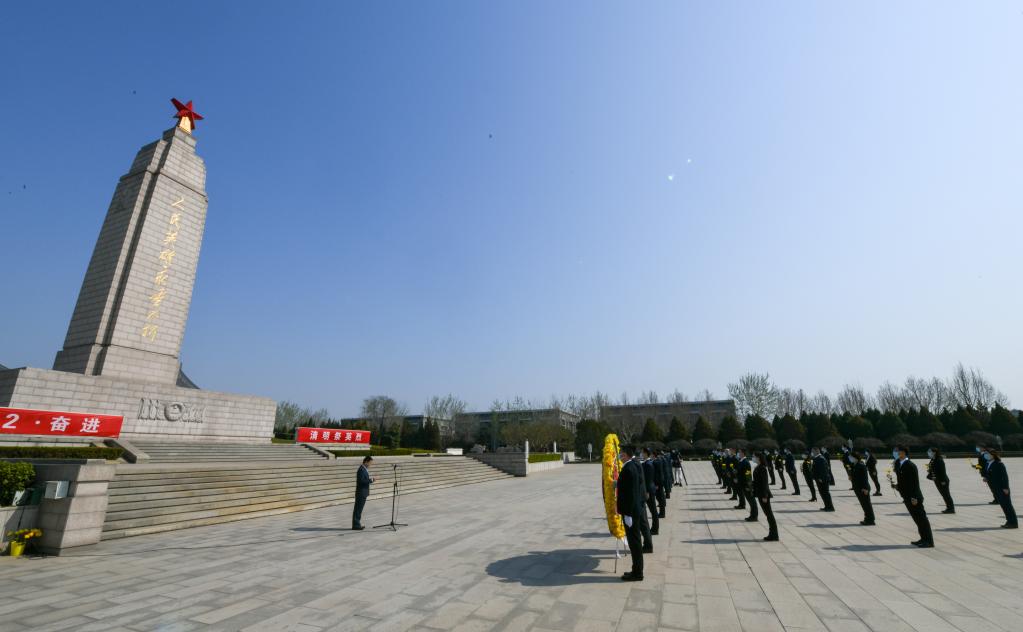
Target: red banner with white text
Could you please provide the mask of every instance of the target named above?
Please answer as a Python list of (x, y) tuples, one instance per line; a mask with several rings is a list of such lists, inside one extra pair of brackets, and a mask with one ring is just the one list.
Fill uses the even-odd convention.
[(102, 415), (90, 413), (49, 411), (7, 408), (0, 408), (0, 434), (11, 435), (35, 435), (115, 438), (119, 436), (123, 422), (123, 416)]
[(369, 444), (371, 432), (362, 430), (353, 430), (307, 427), (300, 427), (296, 429), (296, 442), (301, 443), (346, 443)]

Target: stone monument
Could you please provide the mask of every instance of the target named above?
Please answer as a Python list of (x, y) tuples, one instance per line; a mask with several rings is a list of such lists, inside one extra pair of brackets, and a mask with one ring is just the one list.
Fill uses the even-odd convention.
[(190, 305), (207, 209), (204, 161), (195, 153), (194, 122), (203, 118), (191, 106), (173, 99), (178, 124), (156, 141), (140, 148), (127, 174), (120, 178), (91, 258), (62, 349), (57, 354), (52, 370), (25, 368), (0, 371), (0, 407), (80, 411), (124, 416), (122, 436), (129, 439), (186, 439), (232, 441), (267, 441), (272, 435), (276, 403), (271, 399), (186, 388), (190, 383), (181, 373), (179, 356)]

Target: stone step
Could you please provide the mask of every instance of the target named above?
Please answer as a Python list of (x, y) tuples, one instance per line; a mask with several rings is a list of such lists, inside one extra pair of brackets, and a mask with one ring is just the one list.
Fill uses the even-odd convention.
[[(123, 473), (119, 470), (116, 479), (110, 483), (110, 490), (116, 489), (154, 485), (177, 484), (198, 484), (208, 482), (225, 482), (237, 479), (250, 480), (266, 477), (273, 477), (303, 475), (344, 478), (354, 476), (358, 466), (326, 463), (317, 463), (312, 465), (289, 464), (274, 468), (242, 469), (219, 468), (215, 470), (193, 470), (182, 472), (138, 473)], [(431, 464), (403, 468), (401, 476), (410, 476), (420, 472), (440, 472), (466, 469), (470, 464)], [(374, 471), (373, 475), (379, 480), (392, 478), (391, 469)]]
[[(108, 507), (107, 520), (112, 524), (120, 521), (159, 516), (171, 516), (177, 519), (181, 514), (210, 510), (225, 510), (236, 507), (245, 507), (280, 502), (301, 502), (308, 499), (314, 500), (327, 497), (354, 500), (355, 491), (354, 485), (346, 489), (342, 488), (327, 490), (317, 488), (276, 490), (272, 493), (260, 492), (243, 492), (222, 494), (192, 498), (184, 503), (179, 499), (172, 499), (134, 503), (135, 507), (121, 505)], [(413, 493), (424, 488), (432, 489), (484, 481), (505, 477), (495, 474), (452, 477), (444, 479), (426, 479), (404, 487), (400, 490), (402, 494)], [(390, 492), (377, 492), (387, 497)]]
[[(223, 523), (241, 520), (322, 508), (351, 503), (353, 499), (340, 496), (301, 503), (285, 503), (270, 507), (258, 507), (251, 505), (240, 508), (240, 511), (229, 513), (197, 512), (204, 515), (188, 516), (178, 513), (178, 520), (161, 522), (150, 519), (148, 524), (133, 524), (131, 520), (122, 524), (109, 522), (105, 524), (102, 536), (103, 540), (113, 539)], [(431, 487), (426, 487), (407, 493), (417, 493), (456, 486), (458, 485), (440, 485)], [(390, 493), (372, 493), (369, 500), (390, 498)], [(503, 473), (483, 483), (512, 477)], [(461, 484), (476, 484), (477, 480)]]
[[(182, 498), (201, 495), (211, 490), (228, 489), (239, 491), (246, 489), (275, 489), (308, 484), (354, 485), (355, 472), (350, 472), (348, 476), (339, 476), (335, 473), (322, 473), (313, 471), (276, 475), (269, 480), (238, 477), (225, 477), (217, 479), (168, 479), (164, 482), (148, 481), (148, 485), (138, 485), (127, 487), (111, 485), (109, 489), (109, 502), (113, 504), (147, 498), (178, 497)], [(489, 472), (489, 469), (476, 469), (447, 468), (439, 470), (424, 470), (405, 474), (400, 481), (402, 486), (413, 484), (423, 479), (440, 478), (475, 472)], [(393, 480), (377, 478), (377, 485), (389, 485)]]

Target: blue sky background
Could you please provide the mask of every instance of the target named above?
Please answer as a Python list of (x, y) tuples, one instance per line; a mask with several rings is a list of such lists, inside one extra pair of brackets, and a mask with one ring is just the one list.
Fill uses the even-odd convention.
[(198, 150), (208, 165), (209, 214), (182, 360), (189, 375), (204, 388), (263, 394), (350, 416), (367, 395), (390, 394), (417, 412), (430, 395), (452, 392), (484, 410), (495, 397), (545, 398), (553, 393), (711, 390), (723, 397), (726, 383), (747, 370), (769, 371), (780, 385), (835, 392), (847, 381), (873, 390), (884, 379), (950, 374), (955, 362), (978, 367), (1018, 406), (1023, 403), (1021, 239), (1023, 232), (1023, 6), (1016, 2), (555, 3), (518, 2), (231, 3), (22, 3), (5, 5), (0, 26), (3, 137), (0, 155), (0, 234), (6, 255), (0, 283), (0, 363), (48, 367), (61, 344), (109, 198), (136, 151), (173, 124), (170, 97), (193, 101), (201, 115)]

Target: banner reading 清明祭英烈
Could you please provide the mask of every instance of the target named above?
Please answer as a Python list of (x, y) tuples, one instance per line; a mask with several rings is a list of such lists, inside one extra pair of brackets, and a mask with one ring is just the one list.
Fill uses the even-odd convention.
[(53, 411), (7, 408), (0, 408), (0, 434), (11, 435), (32, 435), (118, 438), (123, 422), (122, 416), (77, 412)]
[(296, 429), (296, 436), (295, 441), (299, 443), (346, 443), (369, 444), (371, 432), (362, 430), (353, 430), (307, 427), (300, 427)]

